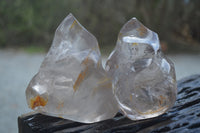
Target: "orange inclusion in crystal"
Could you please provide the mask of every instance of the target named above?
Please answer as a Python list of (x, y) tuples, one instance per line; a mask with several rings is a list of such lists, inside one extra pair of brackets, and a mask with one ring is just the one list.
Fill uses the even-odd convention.
[(164, 96), (160, 95), (159, 103), (161, 107), (162, 103), (163, 104), (166, 99)]
[(132, 43), (132, 46), (138, 45), (138, 43)]
[(137, 31), (138, 31), (140, 36), (144, 36), (147, 32), (147, 31), (144, 26), (141, 25), (138, 29), (137, 27)]
[(74, 91), (76, 92), (76, 91), (81, 84), (84, 79), (86, 75), (87, 71), (88, 68), (86, 66), (86, 69), (80, 73), (74, 85), (73, 86)]
[(76, 23), (77, 25), (77, 21), (75, 19), (70, 27), (71, 30), (75, 25)]
[(46, 100), (43, 98), (39, 96), (37, 96), (35, 97), (30, 99), (30, 105), (31, 109), (35, 109), (33, 108), (40, 106), (45, 106), (47, 104), (47, 100)]
[(157, 113), (161, 111), (162, 111), (168, 107), (166, 105), (165, 107), (161, 107), (156, 110), (144, 112), (144, 113), (137, 110), (136, 110), (139, 114), (146, 115)]
[(85, 70), (81, 72), (78, 76), (78, 77), (75, 82), (73, 86), (73, 89), (75, 93), (76, 91), (83, 81), (86, 76), (88, 70), (88, 66), (87, 66), (90, 59), (89, 58), (89, 57), (91, 53), (91, 50), (90, 52), (86, 58), (86, 59), (83, 60), (81, 64), (84, 64), (86, 66)]

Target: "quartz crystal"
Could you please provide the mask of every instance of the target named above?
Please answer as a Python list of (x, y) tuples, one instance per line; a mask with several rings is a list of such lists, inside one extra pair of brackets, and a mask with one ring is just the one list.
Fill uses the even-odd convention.
[(30, 82), (26, 90), (26, 96), (27, 102), (30, 108), (42, 113), (54, 116), (61, 117), (72, 120), (85, 123), (89, 123), (96, 122), (114, 117), (118, 110), (117, 104), (112, 92), (112, 84), (111, 80), (107, 75), (105, 71), (102, 66), (101, 60), (101, 56), (96, 38), (90, 33), (76, 20), (72, 14), (69, 14), (62, 22), (57, 29), (55, 35), (52, 45), (41, 66), (38, 73), (36, 74)]
[(118, 38), (116, 47), (107, 60), (105, 68), (109, 75), (112, 79), (113, 92), (116, 99), (120, 108), (124, 114), (129, 118), (133, 120), (137, 120), (155, 117), (167, 111), (171, 107), (172, 107), (176, 99), (177, 88), (176, 85), (176, 80), (174, 66), (172, 62), (164, 56), (160, 49), (159, 39), (157, 34), (147, 28), (139, 22), (136, 18), (133, 18), (125, 24), (120, 31)]

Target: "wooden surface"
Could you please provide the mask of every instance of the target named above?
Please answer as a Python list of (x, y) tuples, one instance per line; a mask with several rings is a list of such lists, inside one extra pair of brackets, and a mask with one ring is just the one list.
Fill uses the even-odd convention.
[(139, 121), (132, 121), (124, 117), (120, 114), (119, 112), (115, 118), (100, 122), (91, 124), (84, 124), (63, 119), (44, 115), (40, 114), (23, 115), (18, 118), (19, 133), (66, 133), (70, 132), (76, 133), (74, 132), (94, 133), (98, 132), (102, 133), (112, 133), (110, 132), (119, 133), (129, 133), (138, 132), (142, 133), (149, 132), (165, 132), (178, 133), (176, 132), (185, 133), (189, 132), (194, 133), (200, 133), (200, 75), (195, 75), (184, 79), (178, 82), (178, 94), (175, 106), (166, 113), (158, 117), (150, 119)]

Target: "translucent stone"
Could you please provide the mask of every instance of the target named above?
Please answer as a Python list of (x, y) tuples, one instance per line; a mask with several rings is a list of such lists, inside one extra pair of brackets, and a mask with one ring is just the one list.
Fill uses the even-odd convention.
[(76, 20), (72, 14), (69, 14), (62, 22), (57, 29), (55, 35), (52, 45), (41, 66), (38, 73), (36, 74), (30, 82), (26, 90), (26, 94), (27, 102), (30, 108), (42, 113), (54, 116), (61, 117), (72, 120), (85, 123), (89, 123), (101, 121), (107, 119), (114, 117), (118, 110), (117, 104), (112, 92), (112, 84), (110, 79), (107, 75), (102, 67), (101, 56), (96, 38), (90, 33)]
[(139, 22), (136, 18), (133, 18), (125, 24), (122, 28), (118, 36), (117, 44), (114, 50), (109, 57), (106, 63), (106, 70), (112, 78), (113, 92), (116, 98), (120, 108), (125, 115), (129, 118), (133, 120), (137, 120), (155, 117), (167, 111), (171, 107), (172, 107), (176, 99), (177, 88), (176, 85), (176, 80), (174, 66), (172, 62), (164, 56), (160, 50), (160, 46), (159, 41), (157, 34), (147, 28)]

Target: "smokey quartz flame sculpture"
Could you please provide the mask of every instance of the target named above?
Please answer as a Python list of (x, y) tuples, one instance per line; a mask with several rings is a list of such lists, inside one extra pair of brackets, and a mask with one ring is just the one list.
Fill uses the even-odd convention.
[(177, 92), (175, 72), (173, 63), (167, 58), (163, 54), (160, 49), (159, 39), (157, 34), (147, 28), (139, 22), (136, 18), (133, 18), (125, 24), (120, 31), (118, 37), (117, 44), (114, 50), (109, 57), (106, 63), (106, 70), (112, 79), (113, 92), (118, 103), (120, 108), (125, 116), (133, 120), (137, 120), (150, 118), (155, 117), (162, 114), (172, 107), (176, 99), (176, 94)]
[(117, 104), (112, 92), (112, 86), (111, 79), (107, 75), (105, 71), (102, 66), (101, 60), (101, 56), (96, 38), (90, 33), (76, 20), (72, 14), (69, 14), (62, 22), (57, 29), (55, 35), (52, 45), (41, 66), (38, 73), (36, 74), (30, 82), (26, 90), (26, 96), (27, 102), (30, 108), (42, 113), (54, 116), (61, 117), (72, 120), (85, 123), (91, 123), (100, 121), (114, 117), (118, 110)]

